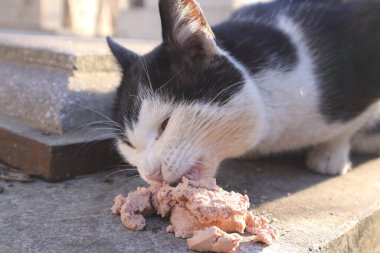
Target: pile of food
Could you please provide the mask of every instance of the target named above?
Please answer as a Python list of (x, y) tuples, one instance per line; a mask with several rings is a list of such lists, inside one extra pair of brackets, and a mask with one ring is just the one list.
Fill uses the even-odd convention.
[[(139, 187), (136, 191), (131, 193), (126, 197), (119, 195), (115, 197), (115, 202), (112, 208), (112, 212), (121, 216), (122, 223), (128, 228), (134, 230), (142, 230), (145, 226), (145, 217), (155, 213), (164, 217), (170, 217), (170, 224), (165, 231), (173, 233), (176, 237), (187, 238), (187, 243), (190, 249), (202, 252), (206, 251), (217, 252), (234, 252), (241, 242), (246, 241), (262, 242), (269, 245), (273, 243), (278, 237), (278, 231), (263, 217), (253, 215), (248, 209), (250, 205), (248, 196), (233, 192), (228, 192), (217, 186), (215, 179), (204, 179), (200, 181), (193, 181), (183, 178), (181, 183), (174, 187), (168, 185), (143, 187)], [(246, 237), (241, 236), (245, 231), (253, 235)]]

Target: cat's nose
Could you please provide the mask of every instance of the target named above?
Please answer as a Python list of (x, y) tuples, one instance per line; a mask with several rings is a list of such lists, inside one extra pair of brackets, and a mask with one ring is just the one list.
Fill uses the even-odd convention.
[(161, 169), (161, 167), (160, 167), (151, 174), (146, 176), (149, 180), (160, 182), (164, 181), (163, 180)]

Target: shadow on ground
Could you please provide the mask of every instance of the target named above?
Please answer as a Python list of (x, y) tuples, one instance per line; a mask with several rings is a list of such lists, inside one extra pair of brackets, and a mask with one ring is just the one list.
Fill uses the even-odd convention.
[[(312, 172), (306, 169), (305, 162), (305, 154), (299, 153), (290, 155), (277, 156), (260, 159), (254, 161), (242, 160), (229, 160), (224, 162), (221, 167), (217, 176), (218, 183), (227, 190), (231, 190), (243, 193), (246, 192), (250, 197), (252, 204), (256, 205), (278, 199), (313, 186), (329, 179), (335, 178), (335, 176), (323, 175)], [(364, 156), (354, 155), (352, 159), (354, 168), (376, 157), (372, 156)]]

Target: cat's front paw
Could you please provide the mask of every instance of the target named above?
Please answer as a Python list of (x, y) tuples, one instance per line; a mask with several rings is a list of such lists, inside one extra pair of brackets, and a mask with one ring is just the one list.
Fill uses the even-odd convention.
[(351, 170), (352, 166), (349, 157), (349, 147), (343, 146), (345, 147), (337, 147), (333, 145), (323, 145), (315, 147), (313, 150), (311, 150), (307, 157), (307, 168), (317, 173), (333, 175), (344, 174)]

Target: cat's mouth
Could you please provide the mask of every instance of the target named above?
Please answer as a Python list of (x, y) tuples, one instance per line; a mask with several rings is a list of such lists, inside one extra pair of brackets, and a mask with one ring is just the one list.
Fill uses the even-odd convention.
[(204, 163), (200, 160), (197, 160), (199, 161), (195, 163), (183, 174), (175, 181), (170, 183), (171, 186), (175, 186), (182, 182), (184, 177), (190, 180), (197, 181), (201, 180), (204, 177), (205, 173), (204, 171), (205, 169)]
[(206, 168), (202, 158), (199, 158), (196, 163), (193, 164), (186, 172), (183, 176), (191, 180), (197, 181), (201, 180), (204, 176)]
[(183, 176), (191, 180), (199, 181), (202, 177), (202, 170), (203, 168), (201, 164), (197, 163), (191, 167)]

